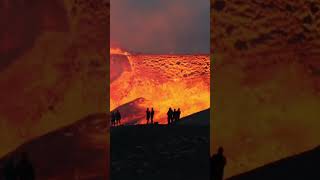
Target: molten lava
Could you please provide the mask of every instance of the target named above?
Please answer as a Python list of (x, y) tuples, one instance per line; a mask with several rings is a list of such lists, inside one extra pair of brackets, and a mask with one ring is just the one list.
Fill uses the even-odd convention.
[(209, 108), (210, 104), (210, 62), (209, 55), (132, 55), (120, 50), (111, 50), (110, 67), (111, 78), (110, 105), (111, 110), (115, 109), (119, 109), (122, 114), (123, 122), (127, 124), (136, 124), (145, 123), (145, 111), (147, 107), (155, 109), (155, 121), (161, 123), (166, 123), (166, 114), (169, 107), (182, 109), (182, 117), (198, 112), (205, 109)]

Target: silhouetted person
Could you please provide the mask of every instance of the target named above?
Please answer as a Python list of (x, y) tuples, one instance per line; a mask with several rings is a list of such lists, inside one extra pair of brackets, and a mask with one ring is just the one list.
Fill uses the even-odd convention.
[(112, 113), (111, 111), (111, 120), (112, 126), (116, 126), (116, 118), (114, 110)]
[(116, 112), (116, 120), (117, 124), (119, 124), (120, 126), (121, 122), (121, 115), (118, 109)]
[(167, 113), (167, 116), (168, 124), (171, 124), (171, 120), (173, 115), (173, 111), (172, 111), (171, 107), (170, 107)]
[(181, 113), (180, 108), (178, 108), (177, 113), (177, 120), (180, 120), (180, 117)]
[(217, 154), (214, 154), (211, 159), (211, 180), (223, 180), (224, 168), (226, 164), (226, 159), (223, 154), (223, 148), (221, 147), (219, 147)]
[(11, 157), (5, 164), (3, 170), (3, 174), (4, 180), (16, 180), (17, 178), (17, 173), (15, 168), (14, 161)]
[(177, 112), (176, 109), (174, 109), (172, 118), (172, 122), (176, 121), (177, 116)]
[(150, 113), (151, 123), (152, 125), (153, 123), (154, 113), (154, 109), (152, 108)]
[(149, 108), (147, 108), (146, 115), (147, 125), (149, 122), (151, 114), (150, 113)]
[(35, 174), (33, 166), (29, 160), (27, 154), (25, 153), (23, 153), (21, 158), (17, 165), (16, 169), (17, 169), (18, 180), (34, 180), (35, 178)]

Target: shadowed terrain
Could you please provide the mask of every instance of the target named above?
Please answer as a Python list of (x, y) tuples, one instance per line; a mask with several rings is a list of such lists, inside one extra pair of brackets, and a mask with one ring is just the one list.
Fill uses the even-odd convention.
[(319, 167), (320, 161), (320, 147), (308, 151), (294, 156), (288, 157), (283, 159), (266, 165), (248, 172), (229, 178), (229, 180), (267, 180), (276, 179), (274, 180), (283, 179), (298, 180), (307, 179), (305, 180), (314, 179), (320, 179)]
[[(161, 180), (165, 179), (172, 180), (180, 179), (191, 180), (195, 180), (199, 179), (204, 180), (209, 180), (209, 126), (199, 126), (194, 123), (189, 126), (181, 125), (177, 124), (171, 126), (161, 125), (145, 125), (123, 126), (116, 127), (111, 129), (111, 179), (116, 180), (129, 179), (133, 177), (140, 180)], [(199, 119), (200, 117), (208, 119), (210, 116), (198, 116), (202, 113), (198, 113), (192, 117), (194, 121), (205, 121), (205, 119)]]
[(209, 121), (210, 113), (210, 109), (206, 109), (206, 110), (201, 111), (197, 113), (193, 114), (183, 118), (176, 122), (179, 125), (186, 125), (205, 126), (209, 126), (210, 120)]
[(21, 152), (27, 152), (35, 169), (36, 175), (36, 179), (53, 179), (66, 180), (75, 179), (98, 180), (106, 180), (109, 176), (109, 128), (106, 114), (93, 114), (71, 125), (42, 136), (22, 145), (16, 150), (7, 155), (0, 160), (0, 180), (2, 177), (2, 170), (4, 162), (8, 158), (17, 158)]

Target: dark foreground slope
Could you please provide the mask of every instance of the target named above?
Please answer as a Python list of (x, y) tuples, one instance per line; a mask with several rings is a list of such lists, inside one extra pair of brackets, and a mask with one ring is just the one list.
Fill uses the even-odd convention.
[(264, 166), (243, 174), (228, 179), (231, 180), (305, 180), (320, 179), (320, 147), (314, 149), (295, 156), (289, 157), (275, 162)]
[(40, 137), (20, 147), (16, 150), (0, 160), (0, 180), (2, 179), (2, 170), (5, 160), (10, 157), (17, 158), (22, 151), (27, 152), (36, 172), (36, 179), (43, 180), (51, 179), (68, 180), (84, 179), (85, 180), (104, 180), (108, 179), (109, 173), (109, 150), (108, 127), (108, 122), (106, 114), (96, 114), (87, 117), (72, 125)]
[(162, 125), (146, 126), (148, 125), (125, 126), (113, 128), (111, 130), (111, 179), (114, 180), (133, 179), (144, 180), (181, 180), (209, 180), (209, 126), (184, 126), (176, 124), (171, 126)]
[(209, 126), (210, 124), (210, 109), (206, 109), (206, 110), (201, 111), (197, 113), (195, 113), (186, 117), (182, 118), (181, 120), (177, 122), (177, 124), (182, 125), (187, 125), (204, 126)]

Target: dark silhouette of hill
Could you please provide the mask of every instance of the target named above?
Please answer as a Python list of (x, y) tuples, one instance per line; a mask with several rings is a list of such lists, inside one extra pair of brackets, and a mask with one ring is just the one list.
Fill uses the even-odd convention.
[(320, 179), (320, 173), (319, 169), (320, 159), (320, 147), (315, 148), (315, 149), (293, 156), (274, 162), (248, 172), (229, 178), (231, 180), (303, 180)]
[[(133, 125), (139, 123), (139, 121), (144, 120), (145, 118), (145, 108), (142, 108), (140, 105), (147, 101), (147, 100), (141, 97), (133, 100), (129, 102), (117, 107), (115, 110), (119, 110), (121, 113), (122, 118), (121, 123), (127, 125)], [(128, 118), (129, 117), (131, 118)]]
[(185, 117), (181, 118), (180, 121), (177, 121), (176, 124), (181, 125), (194, 125), (209, 126), (210, 124), (210, 109), (206, 109), (206, 110), (201, 111)]
[(4, 162), (11, 157), (15, 158), (22, 152), (27, 152), (30, 160), (35, 168), (36, 175), (36, 179), (64, 179), (68, 180), (79, 179), (104, 180), (108, 178), (109, 174), (109, 148), (108, 134), (109, 128), (108, 120), (105, 113), (99, 114), (92, 114), (73, 124), (40, 137), (22, 145), (14, 151), (0, 159), (0, 180), (2, 177), (2, 171)]
[[(173, 180), (181, 179), (188, 180), (209, 180), (209, 161), (210, 151), (209, 140), (210, 130), (209, 126), (183, 126), (178, 123), (170, 126), (164, 125), (140, 125), (122, 126), (111, 128), (111, 180), (133, 179), (131, 178), (142, 180), (164, 180), (162, 179)], [(207, 121), (198, 118), (205, 117), (206, 111), (189, 116), (195, 121)]]

